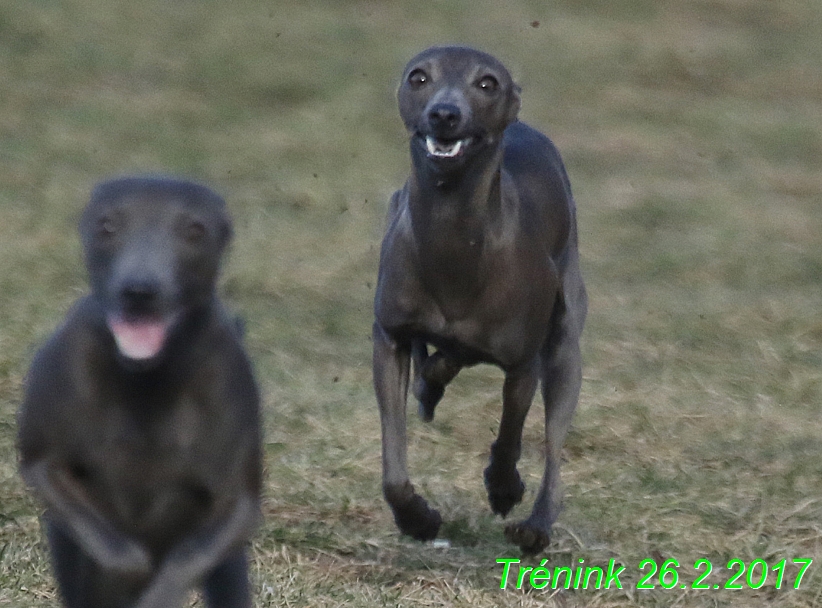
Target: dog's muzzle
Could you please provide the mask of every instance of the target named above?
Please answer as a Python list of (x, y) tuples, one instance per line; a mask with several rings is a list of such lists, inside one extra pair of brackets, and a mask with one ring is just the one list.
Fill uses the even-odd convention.
[(468, 138), (453, 140), (444, 140), (438, 139), (428, 134), (425, 138), (426, 148), (429, 156), (437, 158), (455, 158), (461, 155), (470, 143), (472, 138)]
[(163, 350), (174, 322), (175, 314), (169, 314), (163, 305), (162, 289), (158, 281), (145, 279), (139, 280), (131, 279), (124, 281), (117, 291), (116, 303), (107, 313), (106, 322), (121, 355), (127, 359), (135, 361), (143, 361), (155, 358)]

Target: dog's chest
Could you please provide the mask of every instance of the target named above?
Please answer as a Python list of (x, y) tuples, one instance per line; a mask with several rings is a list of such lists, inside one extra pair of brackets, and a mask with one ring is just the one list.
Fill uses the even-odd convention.
[(129, 408), (117, 407), (110, 409), (106, 422), (100, 429), (99, 443), (91, 456), (89, 481), (92, 491), (101, 502), (108, 503), (122, 524), (145, 535), (162, 537), (166, 530), (177, 530), (191, 525), (205, 514), (210, 500), (209, 483), (198, 474), (202, 467), (201, 456), (212, 448), (208, 431), (201, 422), (202, 416), (198, 406), (193, 400), (183, 398), (167, 412), (136, 412)]
[(542, 308), (518, 305), (523, 298), (521, 294), (506, 301), (505, 295), (495, 294), (474, 299), (456, 300), (450, 299), (443, 301), (425, 292), (424, 296), (405, 301), (406, 306), (394, 318), (394, 324), (385, 328), (390, 332), (422, 339), (436, 346), (454, 358), (468, 363), (485, 362), (512, 367), (522, 360), (528, 358), (538, 349), (546, 334), (550, 315), (549, 302)]
[(173, 459), (185, 460), (189, 453), (195, 450), (197, 444), (207, 440), (207, 429), (200, 421), (203, 417), (200, 405), (189, 396), (181, 396), (173, 402), (156, 408), (152, 403), (143, 408), (138, 405), (117, 403), (107, 409), (106, 423), (100, 430), (100, 440), (111, 450), (130, 460), (148, 459), (157, 463)]
[(453, 353), (457, 359), (476, 359), (510, 366), (533, 355), (547, 335), (558, 282), (550, 262), (543, 264), (534, 256), (517, 264), (502, 256), (474, 270), (474, 276), (462, 286), (439, 275), (426, 275), (421, 268), (404, 268), (405, 272), (385, 272), (376, 306), (377, 319), (389, 333), (421, 338)]

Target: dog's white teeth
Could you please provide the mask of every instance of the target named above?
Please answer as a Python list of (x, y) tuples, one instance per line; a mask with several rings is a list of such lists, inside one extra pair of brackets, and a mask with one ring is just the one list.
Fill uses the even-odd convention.
[(426, 136), (426, 143), (427, 149), (429, 154), (435, 156), (440, 156), (444, 155), (443, 148), (436, 139), (430, 136)]
[(426, 136), (426, 145), (428, 153), (432, 156), (446, 158), (452, 158), (458, 155), (461, 151), (466, 140), (457, 140), (452, 143), (444, 143), (431, 136)]

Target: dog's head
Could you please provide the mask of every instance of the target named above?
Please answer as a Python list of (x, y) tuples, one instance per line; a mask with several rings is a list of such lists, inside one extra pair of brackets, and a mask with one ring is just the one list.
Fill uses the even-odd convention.
[(98, 299), (105, 313), (106, 324), (113, 337), (120, 355), (128, 362), (146, 367), (159, 358), (174, 330), (190, 312), (206, 305), (211, 301), (222, 254), (231, 237), (231, 226), (222, 198), (206, 187), (187, 181), (168, 178), (142, 177), (125, 177), (97, 184), (81, 219), (80, 229), (93, 297)]
[(400, 114), (412, 138), (412, 149), (438, 167), (456, 166), (469, 157), (498, 144), (506, 127), (516, 120), (521, 103), (520, 90), (505, 67), (491, 55), (467, 47), (432, 47), (417, 55), (406, 66), (398, 92)]

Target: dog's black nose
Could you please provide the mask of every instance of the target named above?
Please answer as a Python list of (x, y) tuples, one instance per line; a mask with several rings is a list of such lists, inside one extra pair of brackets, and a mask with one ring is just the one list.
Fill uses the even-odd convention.
[(456, 105), (445, 103), (437, 103), (428, 111), (428, 119), (432, 129), (436, 132), (442, 133), (454, 130), (459, 124), (461, 117), (461, 111)]
[(152, 307), (156, 304), (161, 291), (159, 282), (151, 279), (132, 279), (124, 282), (120, 290), (120, 295), (121, 301), (124, 307), (128, 312), (139, 313), (150, 312)]

